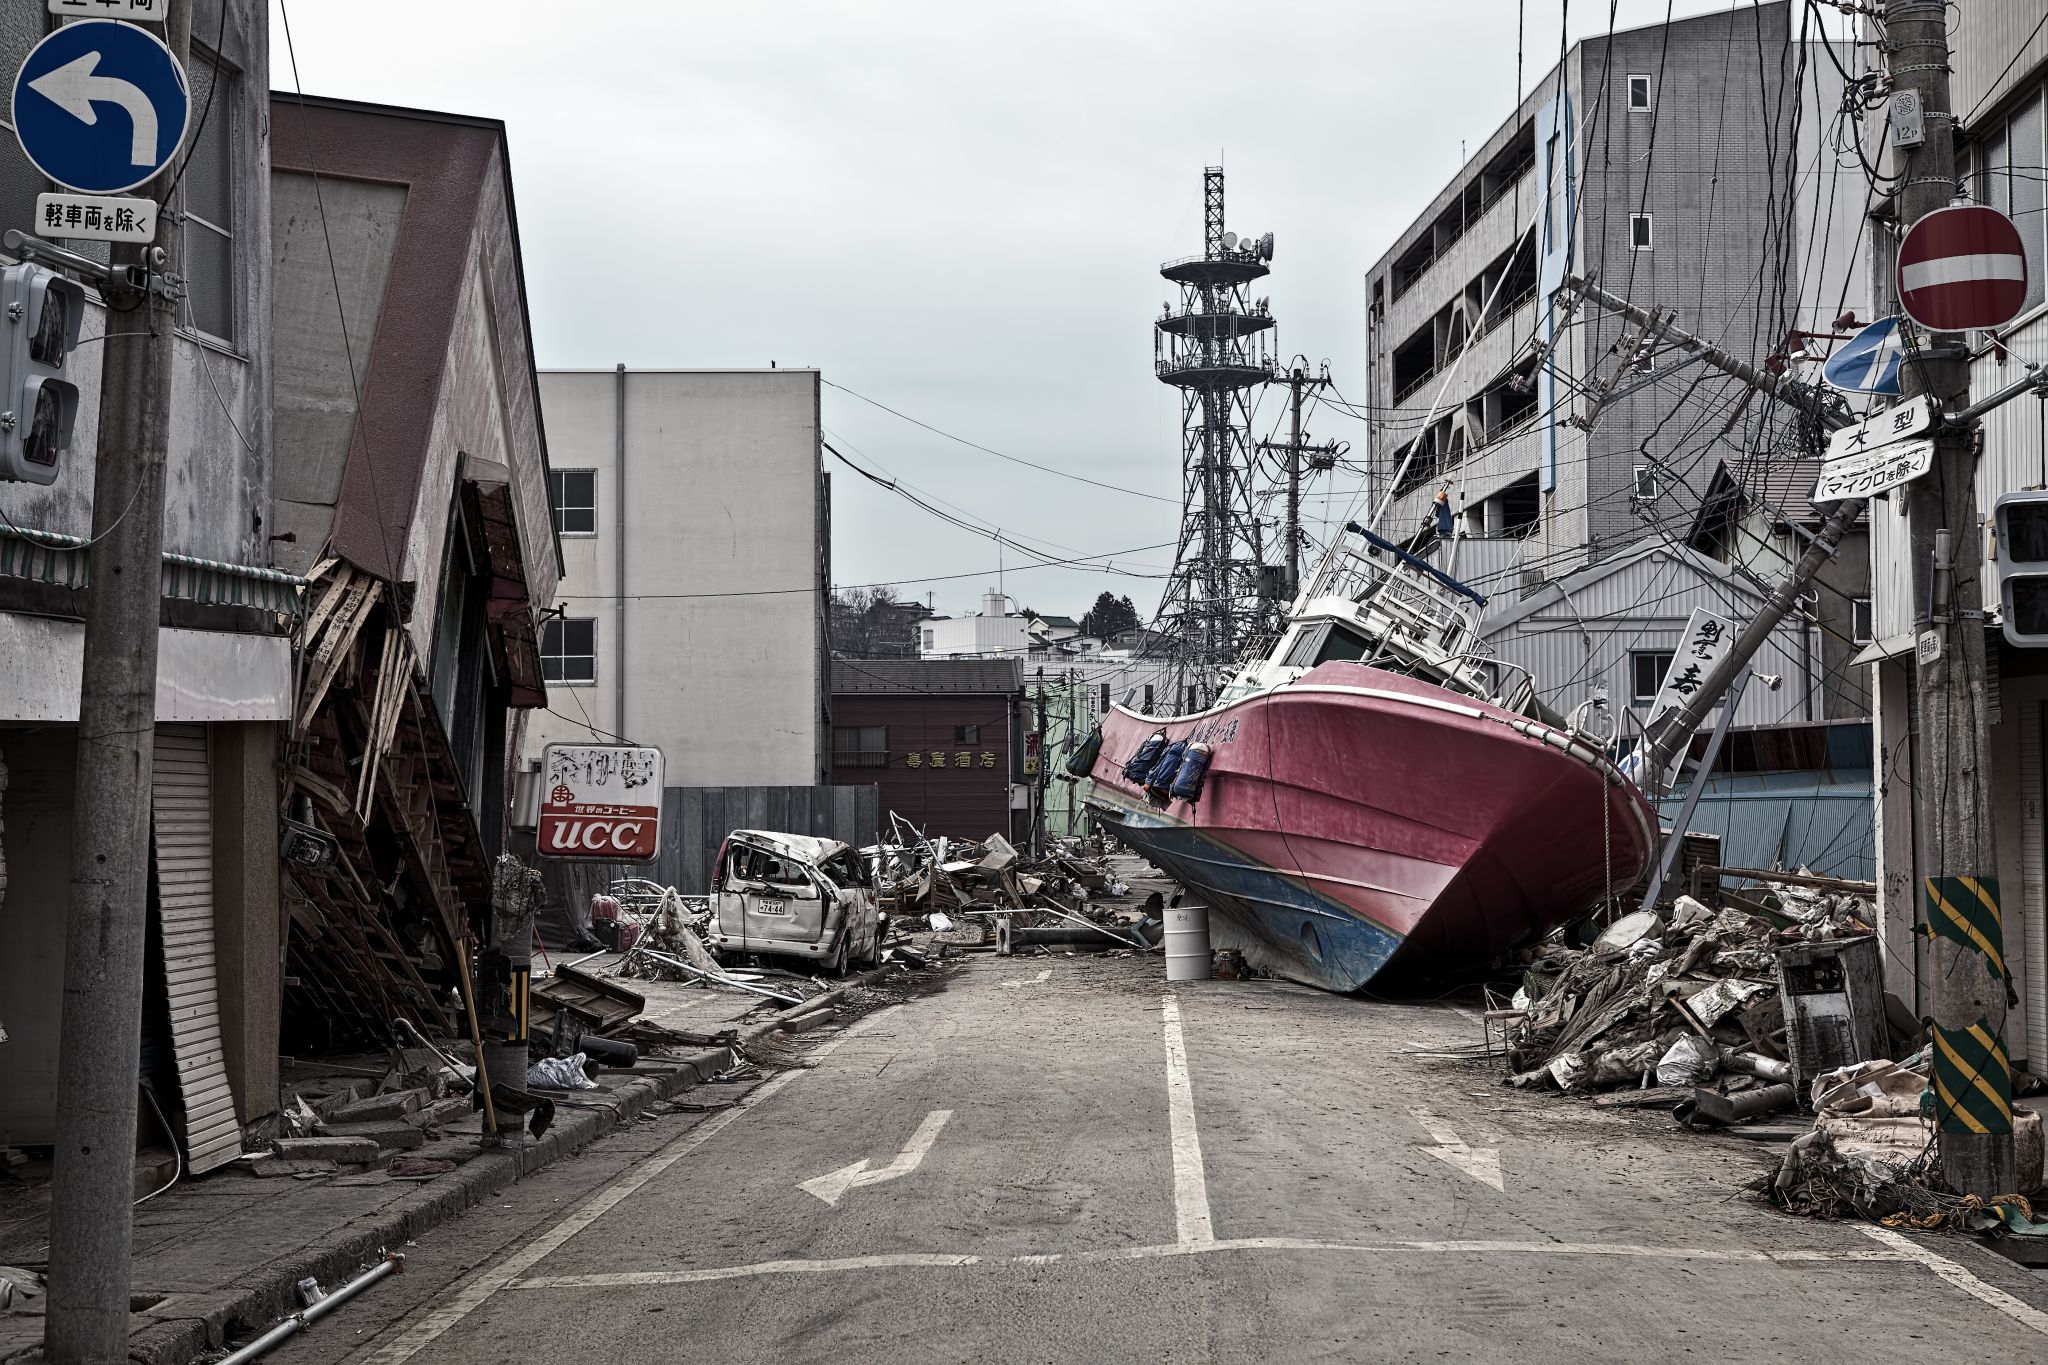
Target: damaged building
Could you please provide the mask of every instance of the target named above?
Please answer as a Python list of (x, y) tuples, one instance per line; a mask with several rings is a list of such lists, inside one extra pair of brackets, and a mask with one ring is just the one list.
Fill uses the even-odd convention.
[(280, 562), (310, 580), (279, 788), (287, 832), (283, 893), (284, 1033), (290, 1047), (388, 1039), (394, 1018), (446, 1035), (458, 1030), (456, 947), (489, 911), (492, 859), (503, 850), (512, 773), (528, 714), (547, 703), (534, 620), (552, 604), (561, 567), (549, 506), (548, 467), (504, 124), (496, 120), (285, 96), (272, 101), (277, 453), (273, 514)]

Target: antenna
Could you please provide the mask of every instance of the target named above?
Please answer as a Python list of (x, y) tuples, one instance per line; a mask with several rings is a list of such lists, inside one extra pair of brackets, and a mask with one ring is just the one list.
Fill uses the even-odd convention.
[(1273, 260), (1274, 248), (1274, 235), (1271, 231), (1264, 233), (1258, 241), (1257, 248), (1258, 255), (1261, 260), (1268, 261)]
[(1231, 250), (1235, 248), (1238, 242), (1238, 234), (1227, 231), (1223, 234), (1222, 243), (1225, 250)]

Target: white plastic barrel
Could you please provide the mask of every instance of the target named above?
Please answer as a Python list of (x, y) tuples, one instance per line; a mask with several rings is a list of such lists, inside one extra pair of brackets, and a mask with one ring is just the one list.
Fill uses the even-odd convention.
[(1209, 911), (1207, 905), (1192, 904), (1168, 908), (1165, 912), (1164, 946), (1168, 981), (1205, 980), (1212, 976), (1212, 959), (1209, 935)]

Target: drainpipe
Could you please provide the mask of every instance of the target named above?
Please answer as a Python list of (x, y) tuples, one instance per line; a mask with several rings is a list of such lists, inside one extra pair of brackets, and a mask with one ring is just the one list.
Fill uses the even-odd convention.
[(614, 715), (613, 728), (619, 737), (630, 735), (626, 714), (626, 665), (627, 559), (626, 528), (627, 508), (625, 363), (619, 363), (615, 372), (615, 499), (616, 503), (615, 554), (615, 618)]

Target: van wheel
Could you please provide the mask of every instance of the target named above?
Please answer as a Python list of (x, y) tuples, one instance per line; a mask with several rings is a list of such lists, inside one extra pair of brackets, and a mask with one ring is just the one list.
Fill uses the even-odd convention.
[(833, 955), (826, 967), (826, 974), (835, 978), (846, 976), (848, 961), (848, 939), (850, 930), (843, 930), (839, 938)]

